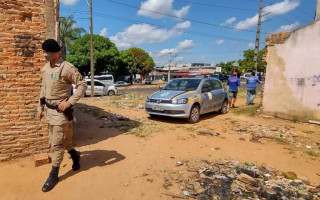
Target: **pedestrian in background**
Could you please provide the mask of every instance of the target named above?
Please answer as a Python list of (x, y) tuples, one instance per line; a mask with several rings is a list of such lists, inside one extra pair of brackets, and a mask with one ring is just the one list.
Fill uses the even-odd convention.
[(237, 99), (238, 87), (241, 85), (240, 80), (237, 76), (237, 72), (233, 72), (232, 75), (232, 77), (229, 77), (227, 81), (227, 85), (229, 86), (228, 96), (228, 100), (229, 108), (230, 109), (235, 107), (236, 97)]
[(255, 72), (251, 72), (252, 76), (246, 79), (248, 80), (246, 80), (247, 86), (247, 96), (246, 105), (248, 105), (252, 104), (256, 95), (256, 91), (257, 83), (260, 84), (260, 81), (258, 77), (256, 75), (255, 77)]
[[(61, 49), (58, 43), (52, 39), (48, 39), (42, 44), (43, 54), (47, 62), (41, 71), (42, 79), (40, 97), (37, 116), (40, 120), (44, 116), (48, 124), (49, 132), (49, 143), (53, 149), (52, 162), (52, 169), (48, 178), (42, 188), (42, 192), (49, 192), (57, 184), (59, 180), (58, 176), (60, 165), (63, 159), (64, 151), (67, 150), (73, 160), (72, 169), (75, 171), (80, 169), (80, 153), (73, 148), (72, 141), (73, 132), (72, 127), (72, 111), (70, 107), (76, 103), (83, 95), (86, 90), (87, 85), (83, 78), (76, 68), (70, 63), (65, 61), (61, 58), (59, 53)], [(79, 86), (75, 93), (71, 96), (71, 92), (72, 84)]]

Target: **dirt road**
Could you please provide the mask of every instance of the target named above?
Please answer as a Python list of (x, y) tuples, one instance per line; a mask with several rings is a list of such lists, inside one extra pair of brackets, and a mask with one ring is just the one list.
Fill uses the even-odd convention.
[[(75, 173), (71, 169), (71, 161), (66, 154), (60, 170), (60, 181), (54, 189), (47, 193), (42, 193), (41, 188), (49, 173), (51, 166), (46, 165), (35, 168), (32, 157), (0, 163), (0, 199), (6, 200), (21, 199), (25, 200), (32, 199), (64, 199), (68, 200), (79, 199), (114, 199), (118, 200), (151, 199), (173, 199), (168, 193), (182, 194), (180, 188), (174, 184), (168, 187), (163, 184), (170, 171), (176, 171), (179, 175), (188, 172), (186, 165), (177, 168), (176, 162), (180, 161), (184, 163), (199, 163), (204, 160), (213, 162), (219, 159), (228, 159), (260, 165), (264, 164), (284, 172), (293, 171), (300, 177), (306, 177), (314, 187), (320, 184), (320, 176), (319, 141), (320, 127), (313, 125), (270, 118), (264, 118), (258, 115), (250, 116), (253, 112), (244, 106), (244, 95), (239, 97), (238, 108), (224, 115), (208, 114), (201, 117), (201, 121), (197, 124), (188, 124), (185, 120), (166, 118), (151, 118), (141, 109), (145, 98), (145, 94), (130, 94), (125, 96), (115, 97), (85, 98), (80, 101), (75, 112), (78, 121), (74, 126), (76, 148), (81, 151), (81, 170)], [(207, 131), (220, 134), (207, 135), (199, 134), (199, 131)], [(259, 137), (260, 133), (265, 133), (268, 137)], [(253, 140), (253, 136), (258, 137), (258, 141)], [(305, 147), (311, 145), (311, 150)], [(123, 118), (116, 115), (121, 115), (126, 118)]]

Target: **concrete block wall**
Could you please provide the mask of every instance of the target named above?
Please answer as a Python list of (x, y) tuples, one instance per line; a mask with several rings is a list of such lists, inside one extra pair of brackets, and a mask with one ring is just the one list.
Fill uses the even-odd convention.
[(40, 75), (40, 71), (44, 64), (44, 59), (42, 55), (41, 44), (46, 39), (48, 30), (47, 31), (48, 24), (45, 13), (47, 8), (45, 4), (45, 0), (0, 0), (0, 161), (11, 159), (17, 157), (31, 155), (38, 152), (44, 152), (48, 151), (48, 132), (47, 125), (36, 118), (36, 110), (39, 99), (40, 86), (41, 80)]

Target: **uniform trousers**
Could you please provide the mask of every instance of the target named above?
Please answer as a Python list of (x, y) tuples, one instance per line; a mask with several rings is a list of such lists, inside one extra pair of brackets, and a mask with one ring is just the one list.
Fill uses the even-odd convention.
[(69, 151), (73, 149), (72, 139), (73, 135), (73, 133), (72, 121), (67, 122), (61, 125), (50, 125), (49, 123), (49, 141), (51, 148), (53, 148), (52, 164), (56, 167), (59, 167), (63, 159), (64, 153), (65, 150)]

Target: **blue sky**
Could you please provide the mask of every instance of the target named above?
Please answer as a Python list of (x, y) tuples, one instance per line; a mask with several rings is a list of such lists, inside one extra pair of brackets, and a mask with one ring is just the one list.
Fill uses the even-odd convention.
[[(172, 62), (178, 62), (182, 63), (195, 62), (216, 63), (229, 61), (242, 58), (242, 52), (247, 49), (253, 49), (256, 36), (257, 20), (257, 15), (259, 7), (259, 0), (142, 0), (130, 0), (125, 1), (121, 0), (92, 0), (93, 4), (93, 33), (102, 35), (111, 39), (121, 51), (133, 47), (138, 47), (143, 49), (148, 52), (153, 58), (157, 66), (161, 66), (169, 62), (169, 52), (172, 56)], [(271, 33), (295, 29), (310, 23), (313, 21), (315, 12), (316, 0), (264, 0), (263, 20), (261, 32), (261, 38), (260, 49), (264, 48), (266, 34)], [(60, 16), (66, 16), (73, 15), (78, 27), (84, 28), (89, 34), (89, 7), (86, 0), (60, 0)]]

